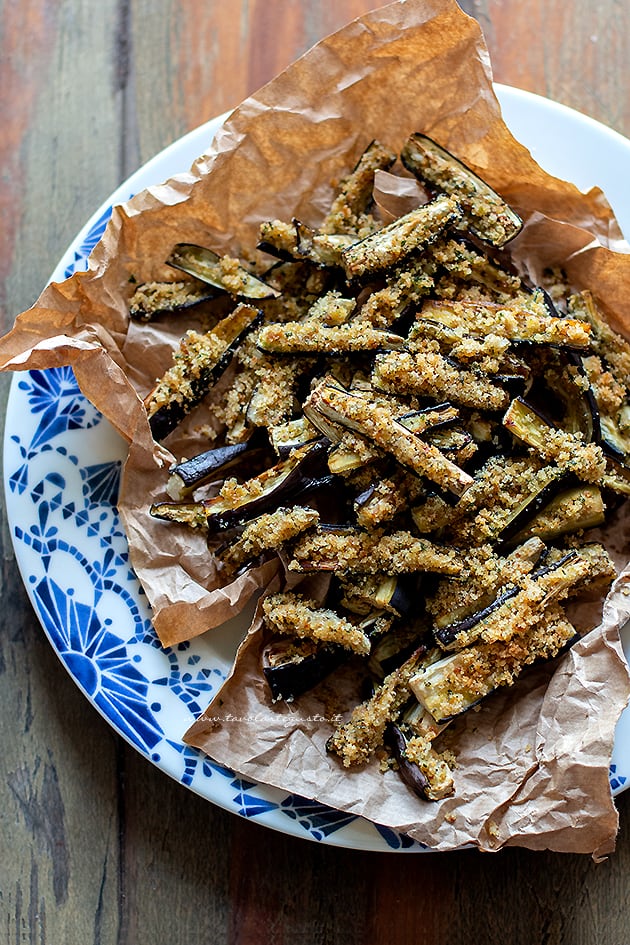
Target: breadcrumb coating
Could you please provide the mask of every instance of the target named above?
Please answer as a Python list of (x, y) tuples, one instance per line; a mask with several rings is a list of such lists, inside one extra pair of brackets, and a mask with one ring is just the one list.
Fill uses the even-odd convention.
[(210, 293), (209, 286), (196, 280), (195, 281), (159, 282), (144, 283), (137, 288), (129, 303), (130, 315), (134, 317), (149, 318), (158, 312), (171, 311), (188, 307), (208, 298)]
[(326, 745), (329, 749), (339, 755), (345, 767), (364, 764), (383, 743), (387, 724), (395, 719), (403, 706), (409, 699), (409, 682), (417, 666), (418, 657), (415, 653), (405, 664), (387, 676), (369, 700), (357, 706), (352, 712), (349, 720), (337, 728)]
[(353, 279), (390, 267), (419, 248), (429, 243), (440, 235), (444, 229), (454, 223), (462, 214), (456, 201), (448, 197), (440, 196), (416, 209), (373, 234), (345, 249), (342, 255), (343, 264), (348, 278)]
[(195, 386), (208, 368), (215, 364), (226, 351), (228, 346), (227, 342), (217, 337), (211, 332), (202, 334), (190, 329), (183, 337), (177, 350), (174, 355), (174, 363), (165, 373), (145, 401), (149, 417), (162, 407), (174, 402), (182, 404), (195, 400), (197, 393)]
[(322, 231), (326, 233), (361, 233), (371, 224), (373, 229), (377, 225), (373, 219), (366, 217), (366, 212), (372, 201), (375, 171), (379, 169), (388, 169), (396, 159), (396, 153), (375, 139), (365, 150), (353, 171), (341, 181), (339, 191), (322, 225)]
[(291, 322), (287, 323), (268, 325), (261, 329), (259, 335), (259, 344), (263, 350), (280, 354), (329, 352), (333, 354), (364, 351), (368, 352), (396, 349), (403, 347), (404, 340), (401, 336), (380, 330), (372, 329), (360, 323), (334, 326), (320, 325), (316, 323), (308, 322), (302, 324)]
[(289, 566), (291, 570), (301, 571), (305, 569), (347, 571), (365, 574), (383, 573), (391, 575), (420, 571), (453, 574), (459, 573), (462, 566), (461, 556), (454, 550), (437, 546), (426, 540), (417, 538), (408, 532), (398, 531), (389, 534), (361, 532), (357, 529), (348, 528), (341, 531), (316, 530), (312, 533), (299, 539), (293, 549), (293, 559)]
[(461, 368), (440, 355), (438, 343), (430, 341), (423, 345), (421, 352), (393, 352), (377, 357), (373, 373), (375, 385), (386, 390), (429, 396), (437, 400), (448, 399), (468, 407), (495, 410), (505, 409), (509, 402), (509, 395), (504, 389), (491, 381), (483, 374)]
[(425, 303), (417, 317), (436, 321), (448, 327), (459, 328), (481, 336), (492, 334), (514, 341), (527, 341), (538, 344), (555, 344), (587, 348), (591, 342), (592, 332), (589, 323), (573, 318), (560, 318), (549, 315), (543, 303), (534, 297), (530, 298), (527, 309), (523, 307), (522, 297), (517, 301), (503, 306), (497, 303), (474, 303), (462, 301), (445, 302), (439, 301)]
[(246, 526), (240, 538), (229, 546), (221, 556), (225, 565), (234, 570), (246, 562), (256, 558), (265, 551), (277, 549), (311, 527), (315, 526), (319, 520), (319, 513), (315, 510), (297, 506), (290, 508), (280, 508), (260, 516)]
[(269, 628), (277, 632), (297, 637), (328, 643), (335, 643), (360, 655), (367, 655), (370, 650), (370, 641), (366, 634), (347, 620), (328, 608), (319, 607), (316, 602), (293, 593), (283, 593), (269, 596), (263, 599), (262, 607), (265, 623)]
[(409, 686), (418, 700), (439, 723), (461, 714), (497, 688), (511, 685), (526, 667), (539, 659), (548, 659), (556, 656), (565, 645), (576, 636), (576, 630), (559, 607), (552, 606), (542, 613), (538, 610), (529, 626), (506, 641), (491, 642), (470, 647), (426, 668), (412, 677)]

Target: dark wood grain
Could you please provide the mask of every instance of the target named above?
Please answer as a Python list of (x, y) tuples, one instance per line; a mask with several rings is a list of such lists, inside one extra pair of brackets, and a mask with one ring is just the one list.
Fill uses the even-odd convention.
[[(16, 568), (3, 512), (0, 637), (0, 941), (8, 943), (128, 945), (189, 942), (304, 945), (463, 941), (519, 945), (583, 945), (630, 942), (630, 796), (620, 797), (621, 829), (616, 855), (599, 866), (587, 858), (509, 850), (492, 857), (468, 852), (434, 856), (359, 853), (297, 840), (234, 817), (186, 791), (131, 750), (89, 706), (54, 656), (33, 614)], [(200, 0), (42, 0), (32, 5), (0, 0), (0, 89), (4, 106), (0, 182), (0, 265), (3, 330), (34, 300), (67, 245), (91, 213), (131, 171), (181, 134), (236, 104), (321, 37), (378, 4), (373, 0), (337, 0), (336, 4), (297, 0), (242, 0), (229, 4)], [(625, 88), (630, 49), (630, 12), (619, 0), (530, 0), (465, 0), (464, 8), (479, 19), (486, 33), (497, 80), (556, 98), (630, 134), (630, 101)], [(2, 377), (0, 387), (4, 406), (9, 382)]]

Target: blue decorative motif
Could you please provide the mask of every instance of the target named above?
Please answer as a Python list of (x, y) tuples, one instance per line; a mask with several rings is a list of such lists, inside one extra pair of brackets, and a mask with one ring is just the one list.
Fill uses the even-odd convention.
[(101, 463), (93, 466), (89, 466), (81, 469), (81, 475), (84, 482), (83, 493), (87, 500), (92, 504), (102, 504), (116, 505), (118, 498), (118, 492), (120, 476), (120, 466), (116, 463)]
[(397, 832), (388, 827), (379, 824), (375, 825), (377, 830), (385, 840), (388, 846), (396, 850), (408, 850), (412, 849), (427, 850), (426, 846), (403, 834)]
[(41, 415), (36, 432), (30, 443), (30, 450), (33, 450), (68, 430), (87, 428), (100, 420), (100, 414), (89, 402), (80, 396), (80, 391), (71, 367), (65, 366), (54, 370), (29, 372), (28, 379), (20, 381), (18, 386), (26, 392), (29, 404), (33, 413)]
[(627, 776), (617, 772), (617, 765), (613, 763), (610, 766), (609, 771), (610, 785), (613, 792), (618, 791), (627, 783)]
[(91, 428), (100, 422), (101, 416), (94, 406), (82, 397), (71, 367), (62, 367), (54, 370), (32, 372), (18, 382), (18, 388), (25, 396), (32, 415), (38, 421), (26, 445), (22, 437), (15, 432), (9, 439), (16, 444), (22, 462), (7, 476), (10, 492), (21, 494), (29, 487), (29, 468), (32, 460), (47, 449), (52, 449), (50, 442), (70, 431)]
[(231, 783), (231, 787), (236, 788), (237, 792), (233, 799), (236, 811), (241, 815), (247, 817), (254, 817), (277, 809), (279, 805), (274, 802), (261, 797), (250, 791), (258, 786), (255, 783), (236, 778)]
[(329, 808), (315, 801), (303, 798), (298, 795), (290, 794), (282, 802), (281, 807), (282, 813), (295, 820), (316, 840), (322, 840), (356, 820), (356, 816), (346, 812)]

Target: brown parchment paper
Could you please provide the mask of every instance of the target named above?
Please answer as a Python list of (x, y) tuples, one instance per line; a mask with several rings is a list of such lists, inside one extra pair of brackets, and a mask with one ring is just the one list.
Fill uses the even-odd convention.
[[(72, 364), (82, 390), (130, 443), (120, 502), (133, 563), (153, 608), (155, 628), (164, 644), (173, 643), (206, 631), (240, 611), (255, 590), (278, 578), (278, 564), (271, 562), (227, 585), (199, 535), (158, 524), (147, 515), (148, 502), (162, 494), (167, 462), (202, 445), (190, 432), (203, 421), (213, 427), (212, 405), (229, 383), (229, 372), (210, 399), (162, 448), (153, 444), (141, 400), (170, 362), (171, 352), (183, 330), (181, 316), (145, 328), (131, 325), (126, 311), (135, 283), (174, 276), (163, 264), (174, 242), (198, 242), (221, 252), (250, 253), (262, 219), (296, 216), (316, 226), (329, 204), (335, 185), (374, 136), (398, 149), (413, 130), (428, 133), (475, 168), (523, 214), (527, 227), (512, 247), (517, 262), (535, 278), (546, 265), (563, 264), (575, 288), (593, 289), (612, 325), (629, 336), (628, 297), (630, 257), (606, 247), (619, 247), (620, 232), (604, 196), (597, 188), (586, 194), (544, 173), (504, 126), (492, 87), (489, 58), (477, 24), (452, 0), (401, 0), (361, 18), (322, 42), (239, 107), (227, 121), (210, 150), (186, 172), (116, 208), (86, 272), (49, 287), (0, 342), (0, 368), (18, 370)], [(604, 854), (613, 848), (617, 817), (608, 786), (607, 771), (616, 720), (628, 697), (628, 677), (616, 630), (628, 614), (625, 574), (605, 609), (603, 626), (589, 635), (550, 675), (548, 669), (528, 675), (513, 694), (494, 696), (479, 713), (470, 713), (452, 736), (460, 760), (456, 797), (434, 806), (412, 797), (393, 772), (381, 776), (372, 765), (359, 772), (342, 772), (324, 750), (331, 704), (319, 691), (296, 706), (269, 707), (256, 663), (262, 631), (255, 627), (242, 646), (233, 675), (221, 692), (224, 709), (242, 720), (215, 726), (202, 719), (187, 737), (242, 773), (402, 829), (441, 850), (472, 842), (488, 850), (511, 844)], [(630, 557), (624, 526), (617, 521), (605, 534), (623, 565)], [(337, 680), (349, 698), (354, 676), (346, 671)]]

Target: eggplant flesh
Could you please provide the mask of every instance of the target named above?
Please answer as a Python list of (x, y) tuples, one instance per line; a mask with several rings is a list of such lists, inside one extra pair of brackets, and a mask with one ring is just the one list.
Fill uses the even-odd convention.
[(282, 221), (269, 221), (261, 225), (258, 249), (285, 261), (307, 260), (320, 267), (342, 267), (342, 251), (356, 241), (355, 235), (336, 234), (331, 235), (318, 232), (294, 217), (291, 224), (287, 224)]
[(535, 408), (539, 409), (542, 416), (550, 415), (550, 421), (569, 433), (581, 433), (584, 443), (601, 442), (600, 414), (595, 397), (580, 356), (577, 352), (565, 349), (553, 350), (550, 345), (545, 352), (543, 363), (543, 379), (538, 378), (528, 393), (528, 402)]
[(626, 467), (630, 467), (630, 437), (622, 432), (613, 418), (605, 416), (600, 416), (601, 438), (600, 440), (603, 451)]
[(421, 434), (427, 431), (444, 427), (453, 423), (459, 417), (459, 410), (448, 402), (408, 413), (398, 417), (398, 422), (408, 430), (416, 434)]
[(608, 456), (605, 473), (601, 479), (601, 485), (620, 495), (630, 496), (630, 469), (625, 465)]
[(379, 611), (383, 610), (401, 618), (407, 618), (418, 598), (419, 581), (416, 574), (404, 574), (402, 575), (378, 575), (348, 586), (346, 590), (352, 600), (359, 602), (366, 608), (373, 608)]
[(542, 482), (536, 479), (536, 484), (512, 512), (509, 518), (496, 537), (501, 544), (519, 543), (520, 539), (517, 538), (530, 521), (547, 505), (552, 501), (560, 491), (568, 486), (571, 477), (556, 467), (547, 467), (547, 473)]
[(550, 429), (553, 425), (548, 418), (529, 404), (524, 402), (521, 398), (515, 398), (511, 403), (503, 419), (504, 426), (517, 437), (528, 445), (537, 450), (544, 451)]
[(599, 487), (591, 485), (581, 485), (561, 492), (552, 498), (514, 537), (516, 544), (536, 536), (547, 543), (563, 535), (600, 526), (605, 522), (605, 508)]
[(351, 173), (341, 183), (340, 192), (335, 199), (323, 225), (324, 230), (337, 232), (341, 224), (344, 232), (354, 230), (359, 223), (359, 215), (366, 213), (373, 201), (374, 178), (376, 169), (388, 170), (395, 162), (397, 156), (395, 152), (386, 147), (377, 140), (373, 140), (366, 148)]
[(179, 243), (173, 249), (166, 262), (173, 267), (189, 274), (221, 291), (226, 292), (236, 297), (252, 300), (260, 300), (279, 297), (280, 293), (240, 265), (224, 267), (218, 254), (206, 248), (193, 244)]
[(315, 441), (320, 438), (320, 433), (304, 416), (269, 428), (269, 437), (274, 450), (280, 459), (286, 459), (294, 449)]

